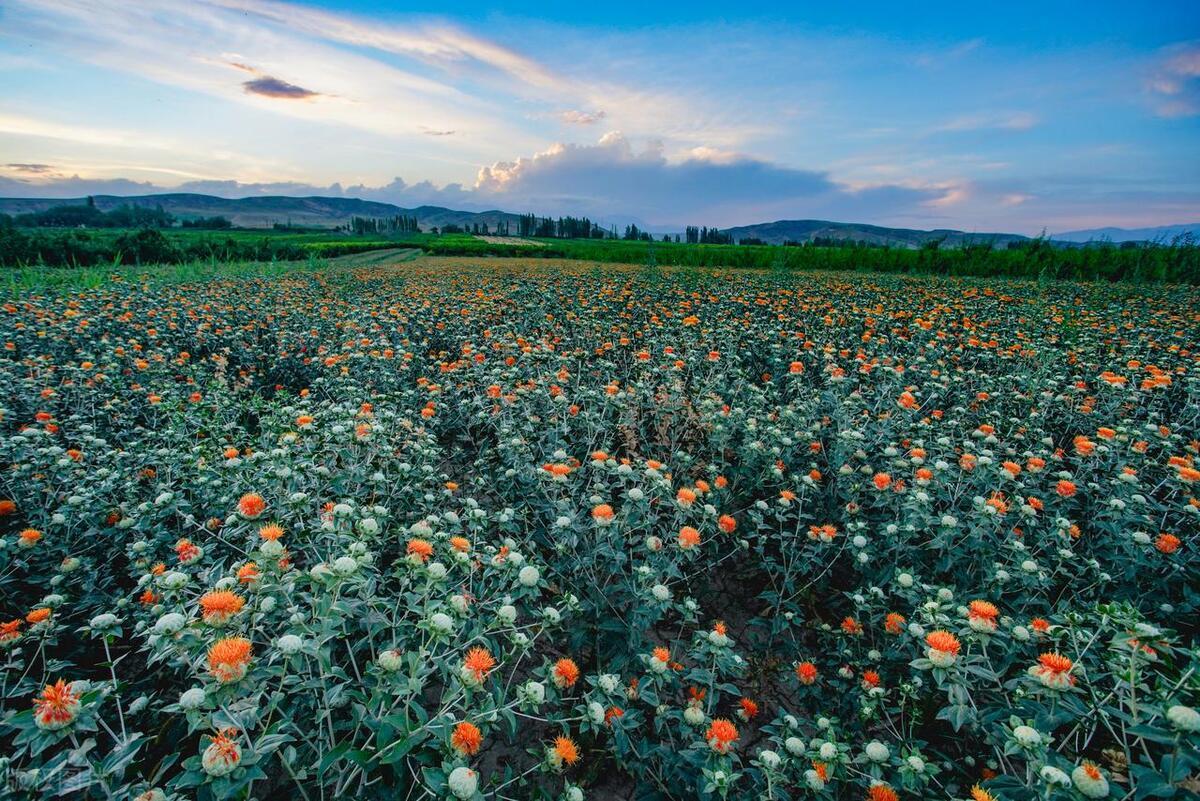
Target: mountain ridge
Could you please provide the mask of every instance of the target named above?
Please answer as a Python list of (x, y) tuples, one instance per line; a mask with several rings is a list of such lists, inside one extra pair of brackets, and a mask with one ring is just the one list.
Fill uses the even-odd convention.
[(787, 242), (809, 242), (820, 239), (861, 242), (872, 245), (917, 248), (935, 240), (949, 247), (956, 247), (968, 244), (990, 243), (1004, 248), (1010, 242), (1022, 242), (1031, 239), (1025, 235), (1006, 233), (974, 233), (951, 229), (935, 229), (929, 230), (887, 227), (861, 223), (846, 223), (818, 220), (780, 220), (771, 222), (721, 229), (738, 241), (742, 239), (757, 239), (770, 244), (783, 244)]
[(1138, 228), (1105, 227), (1062, 232), (1050, 235), (1056, 240), (1081, 243), (1087, 242), (1110, 241), (1116, 243), (1128, 241), (1164, 241), (1169, 243), (1175, 237), (1189, 234), (1196, 239), (1200, 239), (1200, 222)]

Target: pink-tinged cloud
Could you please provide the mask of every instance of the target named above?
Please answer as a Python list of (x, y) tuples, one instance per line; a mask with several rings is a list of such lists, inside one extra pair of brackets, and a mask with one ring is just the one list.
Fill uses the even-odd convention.
[(1167, 119), (1182, 118), (1200, 115), (1200, 44), (1188, 44), (1171, 48), (1160, 58), (1160, 62), (1145, 83), (1153, 101), (1154, 111), (1157, 116)]
[(578, 125), (592, 125), (600, 122), (607, 117), (607, 113), (603, 110), (592, 111), (574, 110), (566, 110), (558, 114), (558, 118), (563, 122), (567, 124)]

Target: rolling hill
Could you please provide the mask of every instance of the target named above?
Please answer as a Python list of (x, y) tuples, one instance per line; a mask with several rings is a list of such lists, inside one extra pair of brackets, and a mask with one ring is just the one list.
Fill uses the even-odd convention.
[[(487, 223), (493, 229), (498, 222), (507, 221), (515, 225), (519, 215), (496, 210), (477, 212), (460, 211), (436, 206), (404, 208), (392, 204), (352, 198), (324, 197), (256, 196), (234, 199), (191, 193), (173, 193), (136, 196), (95, 195), (94, 202), (101, 211), (108, 211), (124, 204), (153, 207), (161, 205), (164, 210), (181, 219), (223, 216), (239, 227), (268, 228), (278, 223), (309, 227), (336, 227), (344, 224), (353, 216), (382, 218), (397, 216), (415, 216), (422, 228), (442, 227), (448, 224), (466, 225)], [(57, 206), (84, 204), (87, 198), (48, 199), (0, 198), (0, 212), (12, 215), (41, 211)]]
[(918, 248), (930, 241), (939, 240), (947, 247), (958, 247), (965, 244), (990, 242), (999, 247), (1005, 247), (1009, 242), (1029, 240), (1027, 236), (1004, 233), (971, 233), (948, 229), (923, 230), (894, 228), (856, 223), (844, 223), (816, 220), (782, 220), (724, 229), (737, 241), (748, 238), (761, 240), (770, 244), (782, 244), (786, 242), (810, 242), (817, 238), (859, 242), (890, 247)]

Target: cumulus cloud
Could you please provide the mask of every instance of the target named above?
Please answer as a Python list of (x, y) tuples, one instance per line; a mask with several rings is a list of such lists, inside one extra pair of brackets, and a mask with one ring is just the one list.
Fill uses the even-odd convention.
[(263, 77), (243, 82), (242, 87), (247, 94), (255, 94), (275, 99), (302, 100), (318, 97), (319, 93), (271, 76)]
[(176, 190), (168, 190), (148, 182), (138, 182), (122, 178), (108, 179), (89, 179), (78, 176), (62, 177), (47, 181), (36, 181), (26, 178), (16, 178), (0, 175), (0, 196), (7, 197), (34, 198), (76, 198), (91, 194), (137, 195)]
[(681, 161), (666, 158), (661, 143), (650, 141), (639, 149), (620, 132), (609, 132), (594, 145), (558, 144), (536, 155), (493, 164), (479, 171), (474, 194), (517, 201), (529, 208), (555, 208), (604, 216), (626, 214), (666, 223), (706, 218), (722, 224), (753, 222), (774, 214), (797, 217), (836, 213), (871, 217), (934, 201), (947, 195), (945, 188), (887, 185), (854, 188), (837, 182), (827, 172), (800, 169), (735, 154), (699, 149), (688, 152)]

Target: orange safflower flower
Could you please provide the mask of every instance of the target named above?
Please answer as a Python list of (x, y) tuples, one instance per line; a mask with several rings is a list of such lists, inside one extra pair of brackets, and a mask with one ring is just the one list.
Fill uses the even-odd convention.
[(463, 756), (473, 756), (479, 751), (482, 741), (482, 733), (473, 723), (463, 721), (457, 724), (453, 730), (451, 737), (451, 746)]
[(1076, 683), (1076, 678), (1072, 674), (1074, 667), (1072, 660), (1056, 652), (1047, 652), (1040, 655), (1037, 664), (1029, 668), (1028, 673), (1039, 680), (1045, 686), (1052, 689), (1063, 689)]
[(180, 562), (185, 564), (194, 560), (201, 554), (201, 549), (186, 538), (178, 541), (174, 547), (174, 549)]
[(246, 493), (238, 500), (238, 509), (242, 516), (250, 519), (254, 519), (260, 516), (264, 511), (266, 507), (265, 502), (261, 496), (255, 493)]
[(553, 670), (553, 681), (557, 687), (562, 688), (573, 686), (580, 676), (580, 670), (574, 661), (569, 658), (561, 658), (555, 664)]
[(432, 555), (434, 551), (432, 544), (423, 539), (418, 538), (414, 538), (409, 540), (406, 546), (406, 552), (408, 556), (422, 563), (426, 562)]
[(718, 718), (713, 720), (705, 735), (705, 739), (713, 751), (720, 754), (728, 753), (739, 736), (736, 726), (726, 718)]
[(0, 624), (0, 644), (6, 644), (19, 639), (20, 635), (19, 629), (22, 624), (22, 620), (18, 618)]
[(808, 535), (810, 539), (822, 542), (832, 542), (838, 533), (836, 527), (829, 523), (821, 525), (810, 525)]
[(740, 714), (743, 719), (748, 721), (757, 715), (759, 711), (757, 703), (751, 699), (747, 698), (742, 698), (739, 700)]
[(70, 685), (60, 678), (53, 684), (46, 685), (39, 696), (34, 699), (34, 717), (36, 725), (42, 729), (52, 731), (61, 729), (71, 724), (77, 717), (81, 707), (80, 696), (72, 691)]
[(1177, 551), (1182, 543), (1179, 537), (1169, 533), (1164, 532), (1159, 534), (1155, 542), (1156, 549), (1165, 554), (1171, 554)]
[(795, 672), (801, 684), (810, 685), (814, 683), (818, 676), (819, 672), (815, 664), (810, 661), (803, 661), (796, 665)]
[(280, 539), (285, 533), (283, 527), (277, 524), (271, 523), (260, 527), (259, 532), (260, 538), (265, 541), (275, 541)]
[(571, 738), (564, 735), (560, 735), (554, 739), (553, 754), (563, 763), (567, 765), (573, 765), (578, 761), (580, 756), (577, 744)]
[(474, 676), (476, 682), (482, 682), (487, 675), (497, 664), (495, 659), (486, 648), (477, 646), (470, 649), (464, 658), (463, 667), (464, 671)]
[(245, 602), (243, 598), (232, 591), (222, 590), (205, 593), (199, 601), (203, 619), (211, 625), (222, 625), (226, 623), (244, 607)]
[(881, 783), (871, 786), (866, 797), (868, 801), (898, 801), (898, 795), (889, 785)]
[(207, 652), (207, 659), (210, 673), (221, 683), (228, 683), (240, 680), (245, 674), (252, 655), (252, 644), (248, 639), (241, 637), (229, 637), (217, 641)]
[(727, 514), (722, 514), (718, 520), (718, 527), (723, 533), (731, 534), (737, 529), (737, 522), (735, 518)]
[(699, 544), (701, 540), (701, 536), (699, 531), (693, 527), (689, 526), (683, 526), (678, 535), (678, 542), (681, 548), (685, 550), (690, 550)]
[(946, 630), (936, 630), (927, 634), (925, 638), (926, 643), (931, 649), (956, 656), (960, 653), (961, 645), (956, 636)]
[(906, 621), (905, 617), (898, 613), (892, 612), (887, 615), (885, 621), (885, 629), (888, 633), (895, 634), (900, 634), (904, 629)]
[(890, 475), (881, 472), (875, 474), (872, 480), (875, 487), (879, 490), (885, 490), (891, 485), (892, 479)]
[(1056, 493), (1062, 497), (1067, 498), (1074, 496), (1077, 491), (1077, 487), (1073, 482), (1066, 480), (1059, 480), (1056, 485)]
[(969, 619), (977, 623), (985, 623), (990, 628), (994, 629), (999, 612), (998, 608), (990, 602), (985, 600), (977, 599), (970, 602), (968, 608), (968, 615)]

